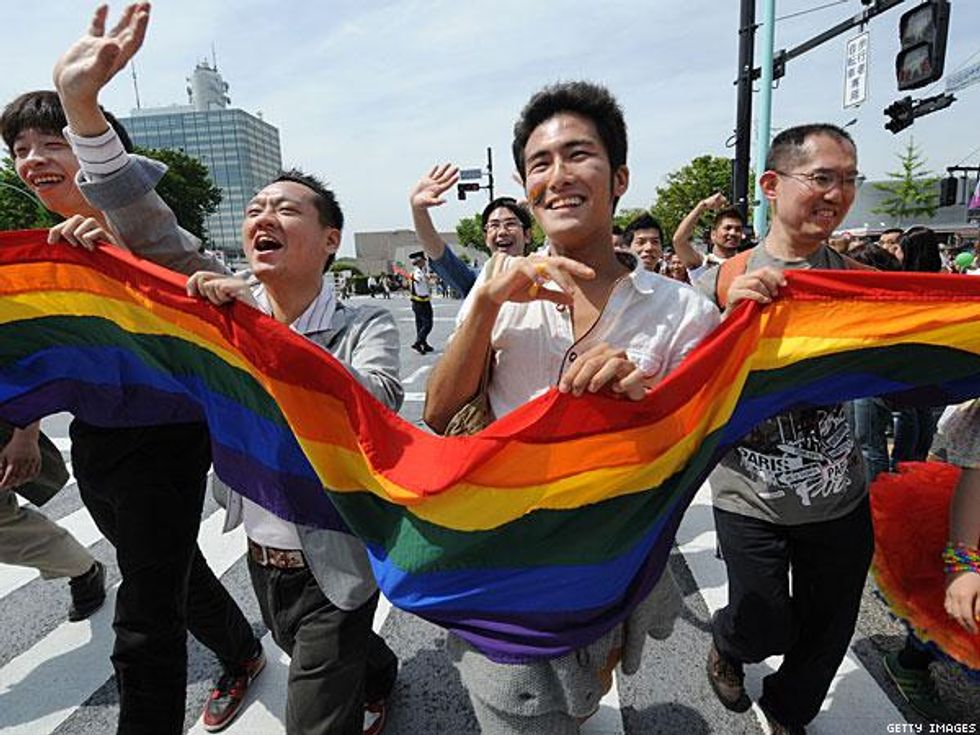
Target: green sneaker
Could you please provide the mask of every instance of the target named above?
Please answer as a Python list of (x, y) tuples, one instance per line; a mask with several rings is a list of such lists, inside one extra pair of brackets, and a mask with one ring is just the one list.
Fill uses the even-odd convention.
[(882, 657), (885, 669), (901, 694), (918, 714), (930, 721), (949, 721), (950, 714), (941, 700), (931, 678), (928, 669), (920, 669), (906, 668), (900, 663), (898, 652), (891, 652)]

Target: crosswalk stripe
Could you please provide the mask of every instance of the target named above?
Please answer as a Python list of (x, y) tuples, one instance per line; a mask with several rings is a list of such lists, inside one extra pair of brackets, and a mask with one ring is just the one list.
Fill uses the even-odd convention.
[[(807, 731), (813, 735), (835, 735), (842, 732), (886, 732), (888, 724), (903, 723), (905, 719), (853, 653), (850, 648), (831, 685), (830, 690), (816, 719), (807, 726)], [(711, 490), (707, 481), (698, 492), (678, 531), (677, 543), (694, 578), (707, 607), (712, 614), (727, 603), (727, 579), (723, 562), (715, 557), (716, 535), (712, 527), (707, 530), (690, 519), (698, 517), (711, 517)], [(777, 670), (783, 657), (770, 657), (763, 664), (746, 667), (745, 685), (747, 690), (756, 702), (762, 690), (762, 677)], [(753, 708), (761, 723), (765, 723), (765, 717), (758, 705), (754, 703)], [(692, 512), (700, 508), (702, 513)]]
[[(102, 536), (84, 505), (78, 510), (56, 521), (58, 525), (66, 529), (83, 546), (88, 547), (100, 540)], [(40, 576), (35, 568), (14, 566), (0, 564), (0, 599)]]
[(402, 381), (403, 386), (409, 385), (413, 383), (433, 367), (430, 365), (423, 365), (416, 370)]
[[(62, 623), (33, 646), (0, 669), (0, 731), (7, 735), (37, 735), (51, 732), (113, 675), (109, 659), (113, 640), (111, 625), (117, 590), (117, 585), (108, 591), (105, 605), (88, 620), (80, 623)], [(214, 574), (221, 577), (244, 552), (245, 536), (241, 526), (224, 536), (221, 532), (225, 513), (218, 511), (210, 515), (201, 525), (197, 541)]]

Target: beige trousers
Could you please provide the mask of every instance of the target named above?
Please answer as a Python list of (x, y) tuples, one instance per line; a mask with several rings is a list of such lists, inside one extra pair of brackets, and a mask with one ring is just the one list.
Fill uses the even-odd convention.
[(0, 563), (36, 568), (45, 579), (78, 576), (88, 571), (94, 563), (94, 558), (69, 532), (33, 508), (20, 505), (14, 492), (4, 489), (0, 494)]

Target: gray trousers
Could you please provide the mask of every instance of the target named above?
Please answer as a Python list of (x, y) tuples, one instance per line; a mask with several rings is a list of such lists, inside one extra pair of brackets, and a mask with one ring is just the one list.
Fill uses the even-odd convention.
[(94, 558), (69, 532), (32, 508), (20, 505), (16, 496), (12, 491), (0, 491), (0, 563), (36, 568), (44, 579), (79, 576), (88, 571), (94, 563)]

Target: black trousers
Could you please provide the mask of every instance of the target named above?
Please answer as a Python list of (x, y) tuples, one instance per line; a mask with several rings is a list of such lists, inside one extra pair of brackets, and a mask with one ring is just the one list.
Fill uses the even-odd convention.
[(119, 733), (182, 733), (184, 723), (187, 673), (186, 635), (188, 630), (204, 645), (215, 652), (225, 667), (234, 671), (255, 652), (256, 639), (245, 616), (204, 560), (196, 541), (202, 511), (206, 476), (211, 459), (207, 428), (203, 423), (124, 429), (101, 429), (75, 420), (71, 426), (73, 468), (82, 499), (103, 535), (115, 546), (122, 579), (117, 596), (114, 624), (116, 639), (112, 656), (120, 695)]
[(423, 345), (427, 344), (427, 338), (433, 327), (433, 310), (431, 301), (418, 301), (413, 299), (411, 303), (415, 319), (416, 329), (416, 345)]
[(283, 570), (259, 565), (249, 556), (249, 570), (263, 618), (278, 646), (291, 656), (288, 678), (285, 722), (287, 735), (362, 735), (364, 704), (388, 697), (397, 677), (397, 658), (382, 638), (372, 631), (372, 624), (379, 597), (378, 592), (360, 607), (351, 611), (342, 610), (328, 601), (308, 568)]
[(784, 654), (784, 660), (778, 671), (764, 678), (760, 706), (784, 726), (804, 726), (816, 716), (835, 674), (846, 653), (856, 622), (862, 593), (873, 551), (873, 540), (869, 504), (866, 498), (856, 509), (841, 519), (794, 526), (783, 526), (720, 510), (714, 509), (715, 523), (728, 574), (729, 603), (713, 617), (712, 632), (715, 645), (725, 657), (746, 663), (757, 663), (772, 655)]

